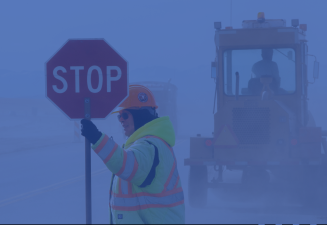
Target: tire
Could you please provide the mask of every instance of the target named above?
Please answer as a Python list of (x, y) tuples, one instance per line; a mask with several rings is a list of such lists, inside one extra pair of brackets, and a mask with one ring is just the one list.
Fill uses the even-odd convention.
[(205, 166), (190, 166), (189, 180), (188, 185), (188, 194), (189, 202), (190, 206), (195, 207), (205, 207), (207, 203), (208, 177), (207, 167)]

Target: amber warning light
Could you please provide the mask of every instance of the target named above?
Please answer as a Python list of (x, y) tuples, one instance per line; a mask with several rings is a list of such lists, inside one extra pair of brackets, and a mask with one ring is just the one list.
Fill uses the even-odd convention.
[(260, 24), (261, 23), (265, 21), (265, 16), (264, 12), (259, 12), (257, 16), (257, 20)]

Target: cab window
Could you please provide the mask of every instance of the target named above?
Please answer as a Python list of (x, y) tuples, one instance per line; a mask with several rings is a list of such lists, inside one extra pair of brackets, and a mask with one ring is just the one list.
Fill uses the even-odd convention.
[(286, 95), (294, 93), (296, 89), (295, 58), (295, 51), (291, 48), (265, 48), (261, 49), (226, 50), (223, 55), (224, 75), (224, 91), (226, 95), (235, 95), (236, 85), (236, 78), (235, 73), (239, 71), (239, 95), (261, 95), (263, 88), (263, 78), (268, 78), (269, 87), (275, 95)]

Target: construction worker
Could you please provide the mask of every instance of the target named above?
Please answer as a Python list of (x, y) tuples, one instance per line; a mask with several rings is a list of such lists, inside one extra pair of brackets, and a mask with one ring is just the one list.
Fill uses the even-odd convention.
[(257, 79), (263, 76), (270, 76), (274, 79), (278, 86), (280, 85), (280, 78), (279, 73), (278, 66), (276, 62), (272, 61), (273, 55), (273, 49), (262, 49), (261, 52), (262, 60), (259, 61), (254, 64), (252, 68), (252, 71)]
[(262, 49), (261, 52), (262, 60), (259, 61), (255, 63), (252, 67), (252, 71), (254, 75), (255, 76), (251, 78), (248, 83), (248, 89), (250, 93), (255, 95), (259, 95), (261, 94), (263, 89), (263, 85), (261, 81), (260, 82), (260, 78), (267, 77), (271, 77), (272, 81), (269, 85), (270, 89), (275, 93), (279, 93), (280, 91), (280, 79), (281, 81), (279, 74), (278, 66), (276, 62), (272, 61), (273, 55), (273, 49)]
[(110, 220), (111, 223), (139, 223), (143, 224), (168, 223), (185, 223), (185, 215), (184, 196), (180, 178), (177, 169), (177, 164), (172, 147), (175, 145), (175, 135), (172, 124), (168, 117), (163, 117), (159, 118), (156, 113), (157, 106), (153, 95), (150, 90), (141, 85), (129, 85), (129, 97), (120, 105), (118, 110), (113, 113), (118, 113), (118, 118), (124, 129), (125, 135), (129, 137), (122, 148), (104, 133), (99, 132), (95, 125), (91, 121), (82, 119), (82, 135), (86, 137), (92, 144), (93, 149), (103, 161), (107, 167), (113, 173), (110, 188), (109, 206)]

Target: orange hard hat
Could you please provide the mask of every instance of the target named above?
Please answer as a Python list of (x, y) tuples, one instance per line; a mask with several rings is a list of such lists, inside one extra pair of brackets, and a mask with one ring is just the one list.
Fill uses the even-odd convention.
[(152, 92), (146, 87), (142, 85), (138, 85), (134, 84), (133, 85), (129, 85), (129, 95), (116, 109), (113, 113), (117, 113), (122, 110), (130, 108), (136, 108), (134, 109), (145, 107), (149, 107), (157, 109), (158, 107), (156, 103)]

